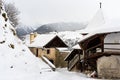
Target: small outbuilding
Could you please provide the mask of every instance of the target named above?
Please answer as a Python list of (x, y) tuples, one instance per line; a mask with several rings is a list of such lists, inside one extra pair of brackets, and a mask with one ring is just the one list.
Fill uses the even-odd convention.
[(60, 58), (60, 56), (61, 58), (59, 50), (57, 49), (58, 47), (61, 48), (67, 48), (68, 47), (60, 37), (55, 34), (37, 34), (37, 36), (35, 32), (35, 34), (31, 34), (30, 37), (30, 42), (29, 46), (30, 50), (34, 53), (36, 57), (38, 57), (42, 58), (42, 56), (44, 56), (52, 63), (57, 67), (61, 66), (59, 64)]

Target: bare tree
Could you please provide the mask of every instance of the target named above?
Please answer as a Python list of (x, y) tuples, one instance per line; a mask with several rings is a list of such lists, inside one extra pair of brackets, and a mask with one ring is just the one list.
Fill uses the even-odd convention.
[(5, 9), (6, 12), (10, 21), (10, 22), (14, 28), (15, 27), (18, 25), (19, 20), (18, 16), (20, 12), (18, 10), (13, 3), (4, 3)]
[(0, 0), (0, 7), (2, 4), (2, 0)]
[(2, 3), (3, 3), (2, 0), (0, 0), (0, 12), (1, 14)]

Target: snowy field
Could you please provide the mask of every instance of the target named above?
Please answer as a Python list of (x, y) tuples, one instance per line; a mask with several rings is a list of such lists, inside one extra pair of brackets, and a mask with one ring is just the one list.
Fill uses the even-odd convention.
[(19, 75), (19, 72), (17, 72), (14, 74), (9, 73), (5, 75), (2, 76), (1, 74), (0, 80), (96, 80), (92, 78), (87, 78), (86, 75), (79, 73), (73, 72), (69, 72), (65, 69), (57, 69), (57, 71), (53, 72), (54, 71), (48, 72), (50, 71), (43, 71), (39, 73), (27, 73), (27, 74), (23, 72), (23, 74), (20, 73)]

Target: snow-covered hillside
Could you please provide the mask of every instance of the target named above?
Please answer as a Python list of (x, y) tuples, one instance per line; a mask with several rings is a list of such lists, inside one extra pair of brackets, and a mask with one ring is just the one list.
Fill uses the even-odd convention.
[(10, 80), (18, 80), (13, 78), (16, 77), (15, 76), (23, 74), (27, 74), (25, 75), (32, 73), (32, 74), (35, 73), (39, 74), (44, 68), (49, 68), (49, 70), (51, 70), (48, 65), (44, 63), (41, 59), (36, 58), (29, 50), (26, 46), (22, 44), (22, 41), (17, 38), (15, 29), (13, 28), (9, 22), (8, 18), (5, 11), (4, 12), (4, 8), (2, 7), (0, 15), (0, 73), (1, 77), (0, 75), (0, 80), (5, 80), (9, 79), (9, 77), (13, 79)]
[(36, 32), (41, 34), (46, 33), (57, 31), (55, 32), (59, 32), (63, 31), (61, 32), (66, 31), (71, 31), (84, 29), (86, 27), (87, 23), (71, 23), (73, 22), (69, 23), (61, 22), (63, 23), (55, 23), (40, 25), (34, 25), (28, 26), (21, 24), (19, 24), (16, 28), (17, 34), (21, 39), (21, 37), (31, 33), (32, 32)]
[(59, 32), (62, 31), (67, 31), (80, 30), (86, 27), (87, 23), (78, 23), (70, 22), (66, 23), (64, 22), (61, 22), (57, 23), (45, 24), (41, 26), (36, 30), (33, 32), (37, 32), (41, 34), (46, 33), (52, 32), (55, 31)]
[(20, 38), (22, 36), (28, 34), (32, 32), (34, 32), (34, 30), (35, 30), (41, 25), (34, 25), (28, 26), (23, 24), (19, 24), (16, 28), (17, 34)]

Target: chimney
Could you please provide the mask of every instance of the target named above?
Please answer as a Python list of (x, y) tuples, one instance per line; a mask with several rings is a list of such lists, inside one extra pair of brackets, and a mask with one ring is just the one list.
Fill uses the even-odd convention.
[(36, 36), (37, 38), (37, 32), (33, 33), (31, 33), (30, 36), (30, 45), (34, 40)]
[(34, 37), (37, 37), (37, 34), (39, 33), (35, 32), (34, 33)]
[(102, 3), (100, 1), (100, 8), (102, 8)]

